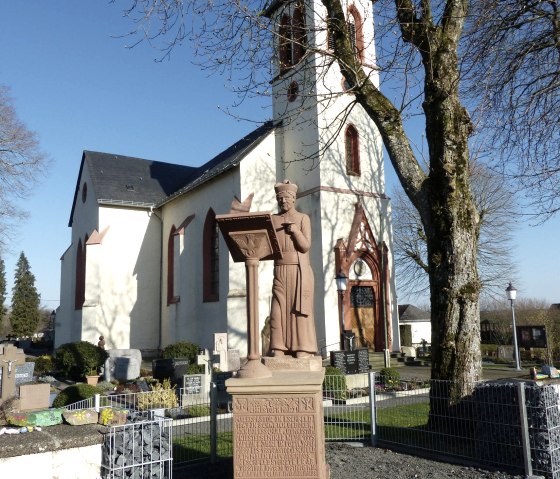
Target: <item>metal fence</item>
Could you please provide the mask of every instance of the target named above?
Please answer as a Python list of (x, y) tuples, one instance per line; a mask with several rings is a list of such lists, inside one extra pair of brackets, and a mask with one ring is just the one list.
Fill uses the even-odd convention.
[[(357, 441), (399, 450), (411, 454), (452, 458), (467, 461), (475, 465), (491, 467), (528, 475), (535, 474), (554, 479), (560, 479), (560, 386), (540, 385), (530, 382), (503, 380), (477, 383), (469, 395), (456, 402), (448, 401), (450, 382), (383, 377), (373, 372), (368, 374), (345, 376), (326, 376), (323, 387), (325, 430), (325, 441)], [(232, 423), (231, 407), (224, 391), (219, 391), (215, 383), (211, 383), (209, 398), (196, 401), (182, 390), (174, 391), (175, 406), (159, 413), (171, 418), (175, 468), (199, 462), (214, 461), (233, 456)], [(147, 392), (96, 397), (72, 406), (71, 409), (89, 407), (101, 408), (109, 406), (126, 408), (135, 411), (158, 406), (158, 402)]]

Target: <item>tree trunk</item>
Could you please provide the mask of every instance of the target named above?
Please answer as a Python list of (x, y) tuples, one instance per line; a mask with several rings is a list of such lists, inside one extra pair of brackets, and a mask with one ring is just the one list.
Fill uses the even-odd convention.
[(432, 379), (445, 379), (453, 382), (449, 394), (451, 403), (471, 392), (480, 375), (481, 362), (480, 349), (479, 299), (480, 285), (477, 268), (477, 248), (479, 232), (479, 217), (471, 194), (469, 182), (469, 158), (468, 141), (472, 128), (469, 116), (459, 100), (458, 88), (459, 78), (456, 44), (458, 37), (452, 30), (448, 36), (442, 35), (436, 49), (421, 52), (425, 70), (425, 100), (423, 104), (426, 120), (426, 134), (430, 155), (430, 168), (429, 177), (424, 186), (426, 192), (428, 207), (422, 217), (427, 240), (430, 286), (432, 331)]

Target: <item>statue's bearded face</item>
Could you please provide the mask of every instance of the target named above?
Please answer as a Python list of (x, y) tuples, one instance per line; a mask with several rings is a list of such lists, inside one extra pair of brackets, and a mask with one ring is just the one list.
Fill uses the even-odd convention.
[(294, 196), (286, 192), (282, 192), (277, 195), (277, 200), (280, 212), (285, 213), (289, 211), (294, 207), (295, 201)]

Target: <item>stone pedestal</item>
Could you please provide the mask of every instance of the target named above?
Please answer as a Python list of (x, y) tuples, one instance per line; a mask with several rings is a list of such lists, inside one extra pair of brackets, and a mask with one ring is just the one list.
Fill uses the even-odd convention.
[(227, 389), (233, 398), (234, 479), (263, 479), (286, 478), (329, 479), (329, 471), (325, 456), (322, 396), (322, 384), (324, 376), (324, 369), (316, 370), (314, 361), (293, 359), (294, 369), (290, 370), (290, 361), (281, 360), (272, 368), (272, 376), (265, 378), (231, 378), (226, 383)]

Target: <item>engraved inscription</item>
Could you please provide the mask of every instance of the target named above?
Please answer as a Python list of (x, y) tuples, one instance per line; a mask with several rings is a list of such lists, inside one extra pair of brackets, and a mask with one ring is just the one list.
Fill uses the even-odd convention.
[(314, 414), (282, 415), (254, 415), (242, 414), (234, 417), (235, 438), (236, 442), (235, 451), (235, 478), (252, 477), (264, 477), (268, 478), (285, 477), (317, 476), (318, 472), (317, 457), (317, 441)]
[(243, 398), (234, 398), (233, 408), (235, 412), (244, 413), (263, 413), (267, 414), (288, 413), (315, 412), (315, 403), (313, 397), (299, 397), (297, 398), (255, 398), (251, 399)]

